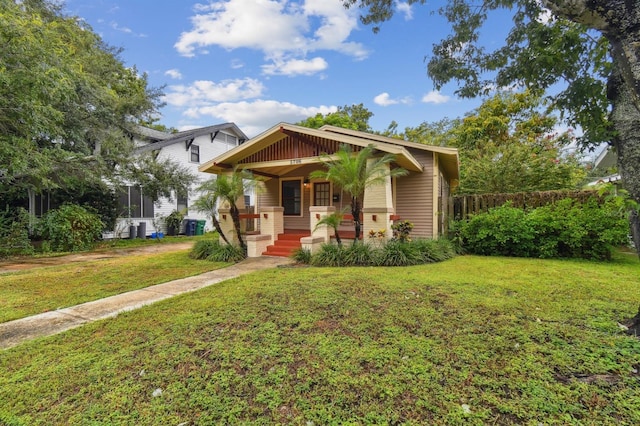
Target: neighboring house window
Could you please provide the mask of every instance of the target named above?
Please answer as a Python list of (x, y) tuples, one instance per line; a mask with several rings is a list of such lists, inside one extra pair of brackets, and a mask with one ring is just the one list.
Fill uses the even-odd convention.
[(314, 199), (313, 206), (330, 206), (330, 182), (319, 182), (314, 184), (313, 190), (314, 195)]
[(150, 218), (154, 218), (154, 204), (151, 197), (144, 195), (141, 186), (129, 186), (124, 188), (118, 195), (118, 212), (120, 217)]
[(191, 157), (191, 162), (198, 163), (200, 162), (200, 157), (199, 146), (195, 145), (191, 145), (191, 149), (190, 153)]
[(237, 137), (232, 135), (221, 132), (220, 132), (216, 135), (215, 139), (225, 143), (229, 145), (236, 146), (238, 141)]
[(177, 211), (180, 212), (184, 212), (187, 210), (188, 206), (188, 197), (178, 196), (176, 197), (177, 201)]
[(282, 196), (282, 206), (284, 209), (284, 215), (292, 215), (299, 216), (301, 215), (302, 199), (302, 180), (288, 180), (282, 182), (281, 192)]

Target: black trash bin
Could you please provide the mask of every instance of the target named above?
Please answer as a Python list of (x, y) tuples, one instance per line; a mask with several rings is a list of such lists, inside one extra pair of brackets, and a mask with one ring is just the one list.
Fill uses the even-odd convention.
[(137, 233), (138, 238), (146, 239), (146, 227), (147, 223), (145, 222), (139, 222)]
[(193, 236), (196, 234), (197, 220), (190, 219), (186, 219), (184, 222), (185, 226), (185, 235), (188, 236)]
[(129, 239), (135, 239), (137, 234), (136, 232), (137, 228), (135, 225), (130, 225), (129, 228)]

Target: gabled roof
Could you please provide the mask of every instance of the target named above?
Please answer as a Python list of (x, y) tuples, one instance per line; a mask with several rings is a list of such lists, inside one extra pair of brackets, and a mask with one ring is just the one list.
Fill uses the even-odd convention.
[(220, 131), (230, 131), (238, 135), (240, 145), (241, 144), (248, 139), (244, 132), (243, 132), (237, 127), (235, 123), (226, 123), (222, 124), (198, 128), (180, 132), (173, 134), (169, 134), (169, 137), (158, 142), (152, 143), (136, 149), (136, 153), (140, 153), (158, 150), (170, 145), (195, 139), (196, 137), (208, 134), (214, 135)]
[(429, 146), (330, 126), (325, 126), (320, 129), (313, 129), (286, 123), (279, 123), (245, 143), (230, 150), (202, 165), (199, 170), (204, 172), (219, 173), (237, 165), (263, 175), (273, 177), (281, 176), (303, 165), (319, 163), (323, 154), (333, 154), (341, 144), (347, 144), (360, 149), (372, 144), (380, 151), (395, 155), (395, 162), (400, 166), (410, 171), (423, 172), (423, 166), (407, 149), (418, 149), (437, 153), (444, 157), (448, 173), (452, 179), (458, 179), (458, 155), (456, 149)]

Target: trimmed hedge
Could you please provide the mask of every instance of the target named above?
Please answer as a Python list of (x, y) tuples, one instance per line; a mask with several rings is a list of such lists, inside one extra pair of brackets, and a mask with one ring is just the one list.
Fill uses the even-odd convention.
[(458, 226), (459, 238), (464, 250), (470, 253), (485, 255), (498, 255), (519, 257), (610, 259), (614, 249), (628, 243), (629, 225), (624, 200), (620, 197), (614, 197), (603, 201), (593, 198), (581, 203), (571, 199), (566, 199), (528, 211), (513, 207), (508, 203), (472, 217)]

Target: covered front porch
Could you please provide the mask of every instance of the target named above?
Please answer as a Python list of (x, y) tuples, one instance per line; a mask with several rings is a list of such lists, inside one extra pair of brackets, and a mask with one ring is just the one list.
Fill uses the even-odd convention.
[[(342, 145), (350, 145), (353, 156), (369, 145), (375, 145), (374, 155), (393, 154), (394, 162), (386, 168), (401, 167), (409, 172), (409, 178), (393, 178), (386, 176), (382, 184), (366, 187), (361, 202), (361, 238), (368, 238), (369, 231), (388, 239), (392, 236), (391, 224), (399, 218), (398, 209), (399, 180), (417, 186), (419, 192), (430, 189), (427, 194), (405, 192), (404, 203), (423, 198), (424, 210), (418, 201), (413, 203), (424, 213), (426, 234), (437, 233), (432, 206), (437, 204), (437, 194), (432, 191), (433, 181), (438, 182), (438, 178), (425, 173), (424, 163), (434, 159), (423, 153), (428, 146), (419, 144), (412, 144), (421, 147), (417, 157), (411, 153), (405, 142), (366, 133), (326, 126), (320, 129), (312, 129), (284, 123), (280, 123), (260, 135), (208, 162), (199, 167), (201, 171), (219, 174), (230, 174), (236, 169), (245, 169), (262, 179), (253, 213), (241, 215), (241, 219), (253, 221), (255, 232), (245, 235), (249, 257), (278, 252), (274, 247), (294, 244), (282, 242), (294, 240), (296, 246), (307, 248), (313, 252), (334, 237), (334, 228), (317, 225), (321, 219), (334, 213), (344, 214), (338, 230), (342, 239), (354, 238), (354, 223), (350, 213), (351, 195), (329, 181), (310, 177), (313, 171), (324, 168), (324, 161), (335, 159), (335, 154)], [(227, 237), (235, 235), (230, 210), (219, 209), (219, 220)], [(238, 200), (238, 207), (243, 207), (243, 200)], [(431, 183), (429, 188), (425, 185), (427, 178)], [(454, 165), (457, 172), (457, 152)]]

